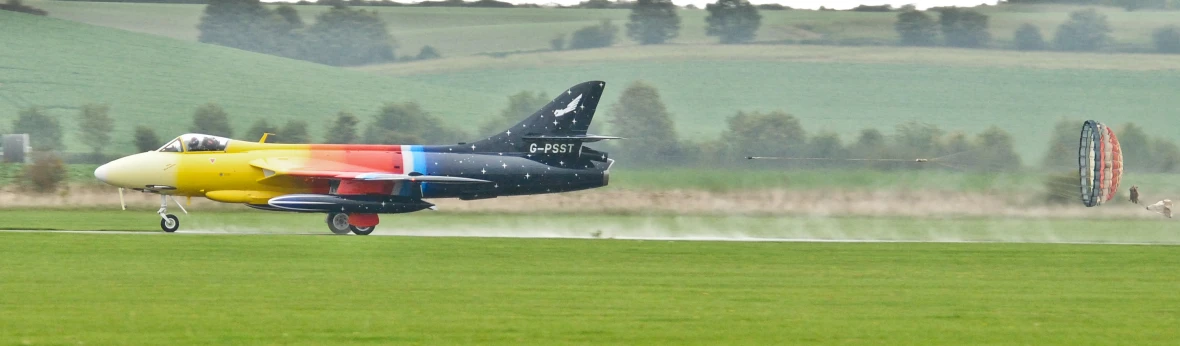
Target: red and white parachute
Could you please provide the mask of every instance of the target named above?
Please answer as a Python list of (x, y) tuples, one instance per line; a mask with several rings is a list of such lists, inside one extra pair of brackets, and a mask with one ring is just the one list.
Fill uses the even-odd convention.
[(1078, 157), (1081, 200), (1085, 206), (1090, 207), (1098, 206), (1114, 198), (1118, 188), (1123, 170), (1123, 166), (1121, 149), (1117, 138), (1112, 130), (1104, 124), (1088, 119), (1083, 125), (1079, 141), (1079, 153)]

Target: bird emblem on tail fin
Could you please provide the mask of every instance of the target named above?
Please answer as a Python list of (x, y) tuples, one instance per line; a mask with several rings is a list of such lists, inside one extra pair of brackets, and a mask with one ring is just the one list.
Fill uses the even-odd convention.
[(564, 115), (574, 110), (578, 105), (583, 95), (580, 94), (572, 100), (565, 108), (561, 109), (554, 110), (554, 116), (559, 117)]

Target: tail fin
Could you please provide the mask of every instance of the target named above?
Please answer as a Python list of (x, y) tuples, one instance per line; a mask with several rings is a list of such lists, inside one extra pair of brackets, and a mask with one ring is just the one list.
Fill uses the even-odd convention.
[(571, 87), (532, 115), (514, 126), (488, 138), (472, 143), (479, 151), (492, 152), (523, 152), (535, 154), (558, 155), (580, 155), (582, 142), (590, 142), (607, 139), (617, 139), (615, 137), (588, 135), (587, 130), (591, 122), (605, 86), (603, 81), (589, 81)]

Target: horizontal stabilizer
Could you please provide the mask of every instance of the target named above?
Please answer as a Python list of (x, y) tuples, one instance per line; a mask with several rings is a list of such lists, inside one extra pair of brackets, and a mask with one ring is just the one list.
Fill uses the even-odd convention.
[(521, 138), (527, 141), (549, 140), (566, 141), (595, 142), (603, 140), (623, 139), (620, 137), (587, 134), (585, 135), (526, 135)]

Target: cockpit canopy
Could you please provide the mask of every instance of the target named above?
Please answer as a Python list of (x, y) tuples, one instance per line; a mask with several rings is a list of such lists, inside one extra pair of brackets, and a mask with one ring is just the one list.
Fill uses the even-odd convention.
[(166, 144), (157, 150), (159, 152), (200, 152), (225, 151), (230, 140), (226, 138), (216, 136), (199, 134), (184, 134)]

